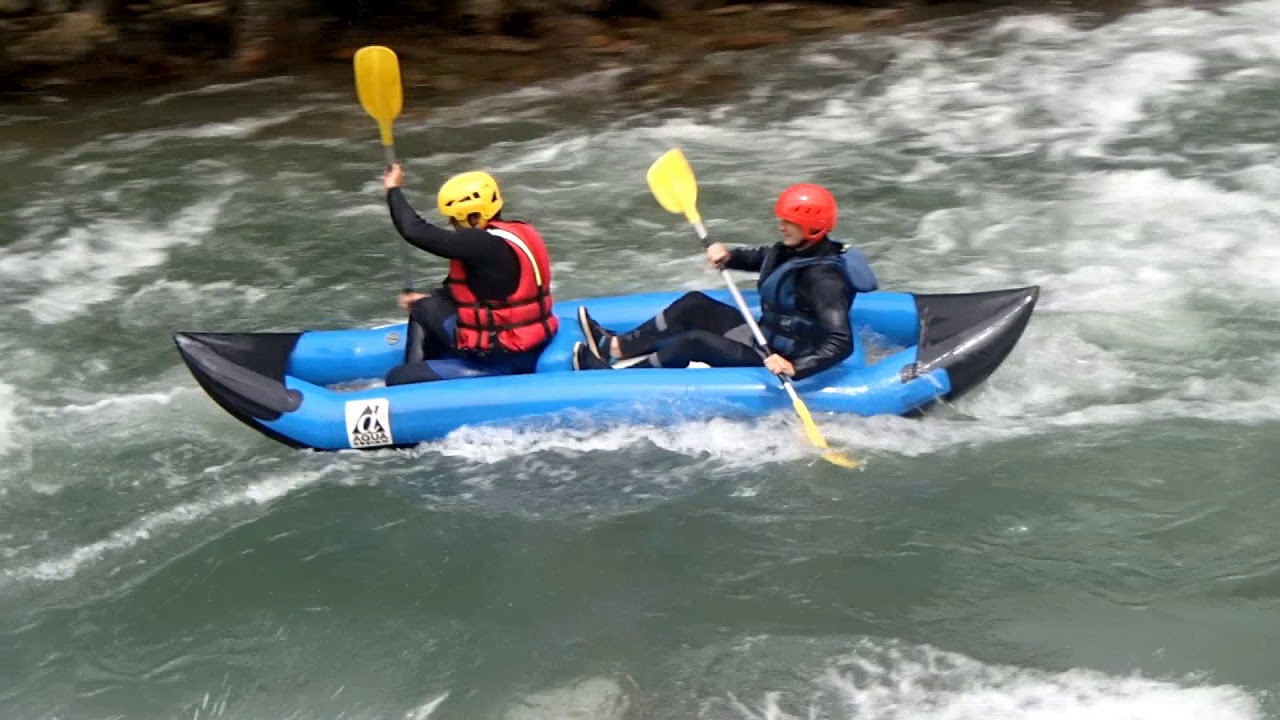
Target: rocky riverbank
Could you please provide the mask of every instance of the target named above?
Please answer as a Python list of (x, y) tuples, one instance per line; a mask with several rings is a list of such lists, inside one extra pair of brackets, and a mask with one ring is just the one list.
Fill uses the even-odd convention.
[[(640, 94), (681, 95), (701, 88), (721, 86), (734, 80), (731, 68), (704, 59), (729, 51), (793, 42), (833, 33), (891, 29), (936, 16), (1006, 7), (1009, 11), (1079, 9), (1080, 3), (1024, 0), (1014, 7), (991, 2), (925, 4), (919, 0), (895, 0), (896, 4), (785, 2), (726, 3), (720, 0), (167, 0), (0, 0), (0, 94), (40, 91), (85, 92), (154, 86), (180, 81), (246, 78), (348, 62), (358, 46), (375, 43), (391, 45), (404, 60), (405, 84), (424, 94), (457, 94), (507, 83), (525, 83), (556, 75), (614, 67), (624, 69), (616, 81), (625, 89)], [(1087, 0), (1109, 14), (1127, 9), (1133, 2)]]

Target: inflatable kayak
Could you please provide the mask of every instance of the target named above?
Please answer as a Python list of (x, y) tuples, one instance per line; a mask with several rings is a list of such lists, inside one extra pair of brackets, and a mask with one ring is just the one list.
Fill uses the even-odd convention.
[[(471, 377), (388, 387), (380, 382), (388, 370), (405, 360), (406, 323), (370, 328), (259, 333), (176, 332), (174, 338), (180, 355), (202, 388), (225, 410), (259, 432), (291, 446), (327, 450), (405, 447), (444, 436), (459, 427), (492, 424), (543, 427), (615, 422), (662, 423), (711, 416), (750, 417), (790, 408), (792, 404), (776, 379), (764, 368), (629, 369), (573, 371), (571, 349), (582, 338), (575, 318), (578, 305), (586, 304), (594, 319), (613, 330), (631, 329), (679, 297), (678, 291), (557, 302), (561, 329), (540, 357), (535, 374)], [(1004, 360), (1022, 334), (1039, 296), (1038, 286), (987, 292), (931, 295), (881, 291), (857, 295), (850, 314), (855, 332), (855, 351), (843, 363), (794, 384), (811, 411), (870, 415), (918, 413), (939, 400), (956, 398), (987, 378)], [(732, 305), (727, 289), (706, 293)], [(758, 313), (756, 293), (743, 292), (751, 308)]]

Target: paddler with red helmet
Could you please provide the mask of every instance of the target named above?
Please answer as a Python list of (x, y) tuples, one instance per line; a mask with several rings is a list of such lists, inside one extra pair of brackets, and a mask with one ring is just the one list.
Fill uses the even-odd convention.
[(608, 369), (617, 360), (648, 355), (646, 359), (627, 367), (684, 367), (694, 361), (717, 367), (764, 365), (772, 372), (802, 379), (838, 364), (852, 353), (853, 339), (849, 315), (855, 293), (875, 291), (878, 281), (861, 251), (829, 238), (839, 214), (836, 200), (826, 188), (805, 182), (784, 189), (774, 206), (782, 241), (769, 246), (729, 249), (718, 242), (707, 248), (707, 257), (715, 267), (759, 273), (760, 326), (770, 347), (763, 350), (755, 347), (750, 329), (736, 307), (720, 302), (700, 292), (689, 292), (634, 330), (616, 334), (600, 326), (590, 316), (585, 306), (579, 309), (579, 323), (586, 340), (574, 347), (574, 369)]

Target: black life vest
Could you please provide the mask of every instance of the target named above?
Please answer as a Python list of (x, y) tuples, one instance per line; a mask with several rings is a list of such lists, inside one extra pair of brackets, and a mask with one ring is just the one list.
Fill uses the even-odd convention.
[(826, 265), (839, 269), (851, 287), (850, 299), (856, 292), (872, 292), (878, 288), (878, 282), (865, 255), (855, 247), (830, 240), (838, 248), (837, 252), (811, 257), (796, 257), (777, 263), (783, 246), (776, 245), (769, 250), (762, 264), (758, 289), (762, 313), (760, 327), (772, 351), (790, 359), (821, 342), (820, 329), (815, 318), (800, 309), (797, 284), (800, 270), (818, 265)]

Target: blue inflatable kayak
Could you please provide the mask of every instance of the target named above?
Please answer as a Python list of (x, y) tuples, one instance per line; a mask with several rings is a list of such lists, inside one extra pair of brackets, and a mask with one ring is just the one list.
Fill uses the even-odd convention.
[[(618, 422), (662, 423), (710, 416), (751, 417), (789, 408), (791, 403), (776, 379), (764, 368), (703, 368), (573, 371), (570, 349), (582, 338), (575, 318), (578, 305), (585, 304), (600, 324), (619, 331), (634, 327), (682, 295), (678, 291), (557, 302), (562, 329), (539, 358), (536, 374), (464, 378), (389, 387), (379, 383), (389, 369), (405, 360), (406, 323), (373, 328), (275, 333), (175, 332), (178, 351), (199, 384), (224, 410), (269, 437), (295, 447), (329, 450), (404, 447), (441, 437), (462, 426), (492, 424), (542, 426)], [(1001, 364), (1023, 333), (1039, 295), (1038, 286), (977, 293), (929, 295), (882, 291), (857, 295), (850, 315), (855, 331), (855, 351), (845, 362), (794, 384), (811, 411), (864, 415), (917, 413), (938, 400), (957, 397), (985, 379)], [(706, 293), (732, 305), (727, 289)], [(744, 292), (749, 305), (758, 313), (756, 293)], [(878, 350), (869, 360), (868, 343)]]

